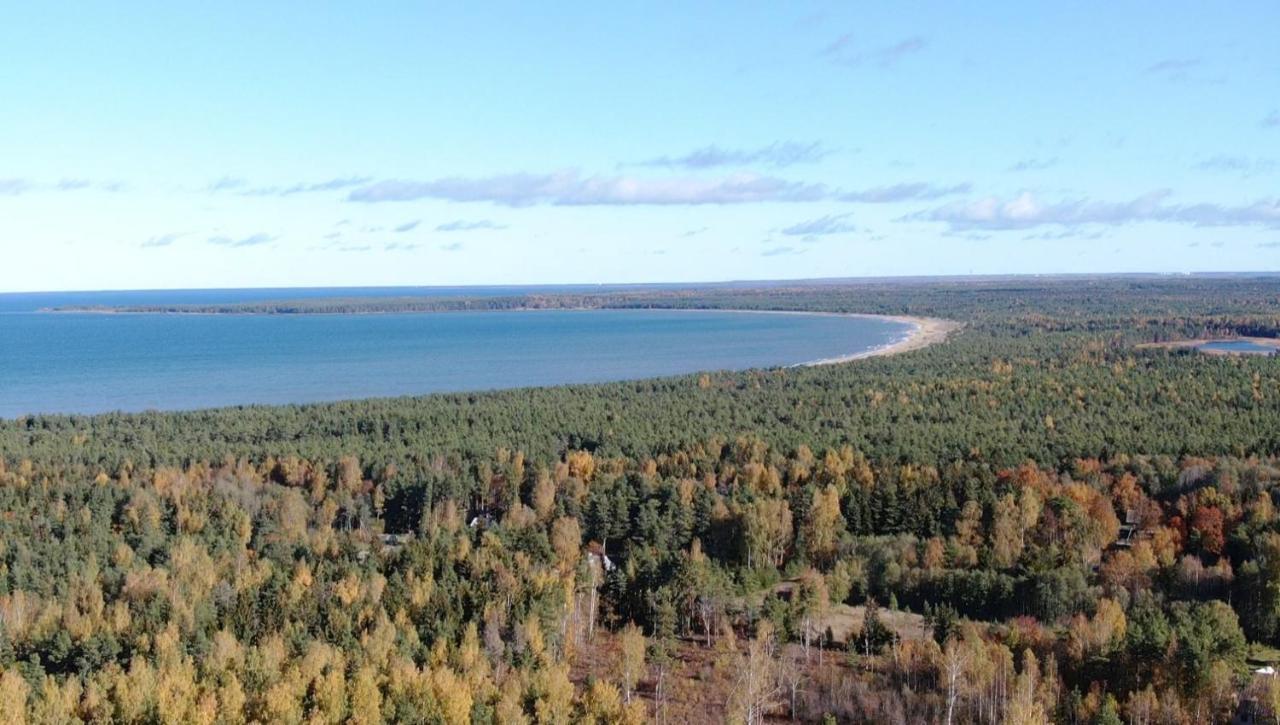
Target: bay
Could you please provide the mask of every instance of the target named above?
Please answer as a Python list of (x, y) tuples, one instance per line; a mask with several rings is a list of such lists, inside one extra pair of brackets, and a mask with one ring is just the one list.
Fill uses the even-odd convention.
[[(94, 413), (110, 411), (177, 410), (252, 404), (279, 404), (621, 380), (726, 369), (774, 367), (849, 355), (893, 343), (910, 331), (907, 323), (846, 316), (710, 311), (618, 310), (497, 311), (359, 315), (201, 315), (42, 313), (35, 310), (52, 305), (194, 303), (283, 299), (280, 294), (204, 290), (197, 294), (154, 293), (107, 293), (0, 296), (0, 418), (39, 413)], [(528, 288), (495, 288), (493, 294), (520, 294)], [(332, 290), (317, 290), (313, 296), (332, 296)], [(288, 299), (303, 298), (294, 289)]]

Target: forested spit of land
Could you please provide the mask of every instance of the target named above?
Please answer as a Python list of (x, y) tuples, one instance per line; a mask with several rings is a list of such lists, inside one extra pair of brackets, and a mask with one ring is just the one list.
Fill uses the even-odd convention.
[[(1280, 716), (1280, 678), (1254, 672), (1280, 655), (1280, 359), (1141, 347), (1141, 343), (1280, 333), (1280, 278), (1191, 277), (865, 283), (412, 302), (432, 310), (531, 307), (705, 307), (915, 314), (964, 322), (947, 342), (904, 354), (823, 367), (724, 372), (634, 382), (297, 406), (91, 416), (36, 416), (0, 422), (0, 711), (9, 722), (425, 722), (458, 723), (767, 722), (1194, 723)], [(292, 312), (412, 311), (409, 301), (316, 301)]]

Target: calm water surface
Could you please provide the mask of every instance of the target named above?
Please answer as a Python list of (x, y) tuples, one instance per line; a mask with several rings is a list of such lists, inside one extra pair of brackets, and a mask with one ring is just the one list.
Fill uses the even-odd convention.
[[(89, 297), (0, 295), (0, 418), (35, 413), (90, 413), (114, 410), (181, 409), (247, 404), (301, 403), (355, 398), (606, 381), (715, 370), (781, 366), (854, 353), (893, 342), (908, 331), (902, 323), (834, 316), (662, 311), (563, 311), (356, 315), (167, 315), (38, 313), (39, 307), (67, 304), (128, 304), (248, 301), (286, 296), (199, 292), (197, 300), (168, 293), (95, 293)], [(507, 294), (524, 292), (523, 288), (496, 288)], [(290, 300), (302, 296), (290, 289)]]
[(1268, 355), (1277, 353), (1277, 348), (1246, 340), (1224, 340), (1210, 342), (1199, 345), (1197, 349), (1235, 353)]

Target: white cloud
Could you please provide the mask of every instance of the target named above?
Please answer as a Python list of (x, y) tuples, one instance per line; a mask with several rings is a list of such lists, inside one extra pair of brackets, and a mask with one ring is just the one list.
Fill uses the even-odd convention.
[(788, 181), (777, 178), (750, 174), (739, 174), (712, 180), (688, 178), (643, 178), (627, 176), (600, 176), (582, 177), (577, 171), (569, 170), (548, 174), (513, 174), (479, 178), (451, 177), (425, 181), (386, 180), (352, 190), (347, 198), (351, 201), (369, 203), (426, 199), (439, 199), (460, 202), (489, 202), (510, 206), (525, 206), (537, 204), (567, 205), (675, 205), (730, 204), (773, 201), (782, 202), (814, 201), (828, 195), (823, 185)]
[(155, 248), (169, 246), (183, 235), (175, 233), (168, 233), (163, 235), (153, 236), (141, 243), (141, 248)]
[(858, 191), (838, 193), (835, 198), (842, 201), (870, 203), (891, 203), (915, 200), (930, 200), (952, 195), (966, 193), (972, 189), (969, 183), (941, 186), (923, 182), (911, 182), (891, 185), (874, 187)]
[(0, 196), (15, 196), (23, 193), (27, 191), (31, 188), (31, 184), (24, 179), (16, 178), (9, 178), (5, 179), (0, 179)]
[(857, 231), (857, 227), (846, 221), (850, 214), (841, 214), (839, 215), (829, 215), (788, 226), (779, 231), (784, 235), (791, 236), (799, 236), (807, 240), (811, 240), (821, 236), (849, 233)]
[(883, 68), (892, 67), (905, 58), (923, 51), (927, 46), (927, 42), (923, 37), (915, 36), (905, 38), (891, 45), (872, 49), (859, 48), (853, 33), (846, 33), (833, 41), (821, 51), (820, 55), (837, 64), (848, 66), (858, 66), (868, 63), (873, 63)]
[(436, 232), (451, 232), (485, 230), (500, 230), (508, 228), (504, 225), (485, 219), (473, 221), (457, 220), (441, 224), (435, 227)]
[(259, 246), (274, 241), (277, 237), (262, 233), (258, 233), (246, 237), (238, 238), (234, 238), (226, 236), (215, 236), (208, 239), (208, 243), (217, 245), (237, 248), (244, 247)]
[(1251, 226), (1280, 227), (1280, 199), (1260, 200), (1254, 203), (1235, 206), (1208, 203), (1186, 204), (1168, 204), (1169, 191), (1161, 189), (1122, 203), (1080, 199), (1046, 203), (1027, 190), (1008, 200), (992, 196), (972, 201), (952, 203), (926, 212), (910, 215), (906, 219), (944, 222), (954, 229), (1023, 229), (1046, 225), (1074, 226), (1091, 224), (1118, 225), (1140, 222), (1164, 222), (1185, 224), (1193, 226)]
[(726, 149), (713, 145), (700, 148), (678, 157), (663, 156), (640, 162), (636, 165), (645, 166), (676, 167), (690, 169), (702, 169), (727, 166), (743, 166), (757, 164), (777, 168), (819, 161), (834, 153), (818, 142), (804, 143), (785, 141), (754, 149)]

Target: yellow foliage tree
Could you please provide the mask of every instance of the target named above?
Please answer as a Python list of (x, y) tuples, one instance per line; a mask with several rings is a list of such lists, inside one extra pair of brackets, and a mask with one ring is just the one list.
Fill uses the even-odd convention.
[(647, 642), (643, 631), (633, 623), (629, 623), (622, 631), (620, 636), (619, 675), (624, 700), (629, 703), (632, 699), (635, 688), (645, 673), (646, 655)]
[(379, 687), (376, 671), (371, 666), (364, 666), (357, 671), (350, 685), (351, 713), (351, 722), (357, 725), (373, 725), (382, 722), (381, 708), (382, 704), (382, 697)]
[(807, 550), (810, 560), (816, 564), (823, 565), (829, 563), (834, 556), (840, 535), (843, 531), (843, 519), (840, 507), (839, 494), (834, 484), (829, 484), (825, 487), (814, 491), (809, 511), (806, 519), (805, 536)]
[(6, 722), (10, 725), (25, 725), (28, 720), (27, 702), (30, 695), (30, 686), (16, 669), (7, 669), (0, 677), (0, 713), (4, 714)]

